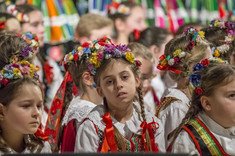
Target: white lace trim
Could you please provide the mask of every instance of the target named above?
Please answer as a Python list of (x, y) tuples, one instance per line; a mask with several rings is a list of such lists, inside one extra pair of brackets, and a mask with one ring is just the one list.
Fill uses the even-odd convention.
[(185, 103), (188, 107), (190, 106), (189, 102), (190, 104), (190, 99), (188, 99), (188, 97), (181, 91), (177, 89), (173, 88), (169, 88), (168, 90), (168, 94), (164, 97), (175, 97), (180, 100), (183, 102), (181, 103)]
[(81, 98), (77, 97), (75, 98), (71, 101), (71, 102), (69, 107), (66, 112), (62, 122), (62, 126), (67, 125), (71, 120), (76, 119), (78, 122), (79, 123), (83, 121), (83, 119), (87, 117), (87, 116), (90, 112), (96, 105), (88, 101), (80, 99)]
[[(140, 112), (140, 107), (139, 103), (135, 102), (134, 103), (134, 110), (133, 115), (130, 120), (126, 121), (125, 125), (129, 128), (128, 129), (134, 133), (141, 133), (142, 129), (141, 130), (140, 124), (141, 124), (143, 120)], [(103, 115), (107, 112), (104, 112), (105, 109), (103, 105), (98, 105), (100, 106), (95, 107), (90, 113), (87, 117), (88, 118), (103, 132), (106, 126), (102, 119)], [(145, 111), (146, 117), (146, 122), (149, 123), (153, 121), (154, 119), (154, 121), (159, 123), (160, 122), (159, 119), (158, 119), (150, 114), (151, 113), (146, 113), (148, 111)], [(120, 125), (124, 125), (117, 121), (112, 117), (113, 124), (119, 129), (119, 124)], [(123, 126), (120, 127), (120, 128), (123, 127)]]

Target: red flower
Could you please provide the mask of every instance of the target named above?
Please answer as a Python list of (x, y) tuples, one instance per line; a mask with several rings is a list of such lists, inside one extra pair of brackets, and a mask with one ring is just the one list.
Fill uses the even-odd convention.
[(178, 64), (180, 60), (180, 58), (178, 57), (174, 57), (174, 61), (175, 63), (173, 64)]
[(39, 42), (38, 41), (38, 38), (36, 34), (35, 36), (35, 41)]
[(1, 82), (2, 86), (6, 86), (9, 82), (11, 80), (4, 78), (3, 78)]
[(166, 55), (163, 55), (158, 58), (161, 60), (161, 61), (165, 59), (166, 57)]
[(205, 67), (208, 66), (209, 62), (209, 60), (208, 59), (205, 59), (201, 60), (201, 64)]
[(139, 60), (136, 60), (136, 64), (139, 68), (142, 64)]
[(203, 94), (203, 90), (201, 88), (197, 88), (196, 87), (195, 92), (199, 95)]
[(105, 44), (105, 41), (100, 40), (99, 42), (98, 40), (98, 44), (102, 46), (106, 45)]
[(157, 69), (162, 70), (163, 70), (164, 67), (163, 66), (159, 64), (157, 67)]
[(77, 60), (79, 56), (79, 54), (77, 52), (74, 56), (74, 61), (78, 61)]
[(1, 23), (0, 21), (0, 29), (4, 29), (5, 27), (6, 21), (2, 21)]
[(89, 47), (90, 44), (88, 42), (84, 42), (82, 45), (82, 47)]
[(139, 39), (140, 38), (140, 34), (139, 30), (135, 29), (134, 28), (134, 33), (135, 39)]

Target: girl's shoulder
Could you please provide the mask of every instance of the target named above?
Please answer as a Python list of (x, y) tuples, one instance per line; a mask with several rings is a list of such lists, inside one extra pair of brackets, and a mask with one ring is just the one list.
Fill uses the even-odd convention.
[(87, 116), (90, 112), (96, 105), (94, 103), (84, 100), (80, 99), (79, 97), (75, 97), (71, 102), (67, 110), (66, 111), (65, 115), (62, 122), (62, 125), (67, 125), (71, 120), (76, 119), (78, 122), (79, 123), (83, 121), (83, 119), (87, 117)]

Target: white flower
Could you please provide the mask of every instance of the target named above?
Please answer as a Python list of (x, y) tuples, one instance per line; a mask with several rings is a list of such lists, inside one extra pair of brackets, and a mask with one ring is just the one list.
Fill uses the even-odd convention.
[(229, 45), (225, 44), (222, 45), (216, 48), (220, 51), (219, 52), (223, 54), (224, 53), (228, 51), (229, 49)]
[(168, 62), (169, 65), (172, 66), (174, 65), (174, 59), (172, 57)]
[(181, 58), (185, 57), (186, 53), (183, 51), (179, 54), (179, 58)]
[(97, 43), (95, 45), (96, 50), (97, 48), (98, 50), (101, 46)]
[(112, 57), (110, 54), (106, 54), (105, 57), (105, 59), (108, 59)]

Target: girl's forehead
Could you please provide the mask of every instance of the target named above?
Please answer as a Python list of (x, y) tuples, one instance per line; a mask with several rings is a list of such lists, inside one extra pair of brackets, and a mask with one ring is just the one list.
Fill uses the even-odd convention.
[(131, 72), (131, 65), (130, 65), (123, 60), (117, 59), (119, 60), (113, 59), (111, 62), (106, 65), (105, 69), (101, 71), (101, 75), (102, 73), (106, 74), (111, 73), (117, 71), (115, 72), (120, 72), (125, 70), (129, 71), (130, 70)]

